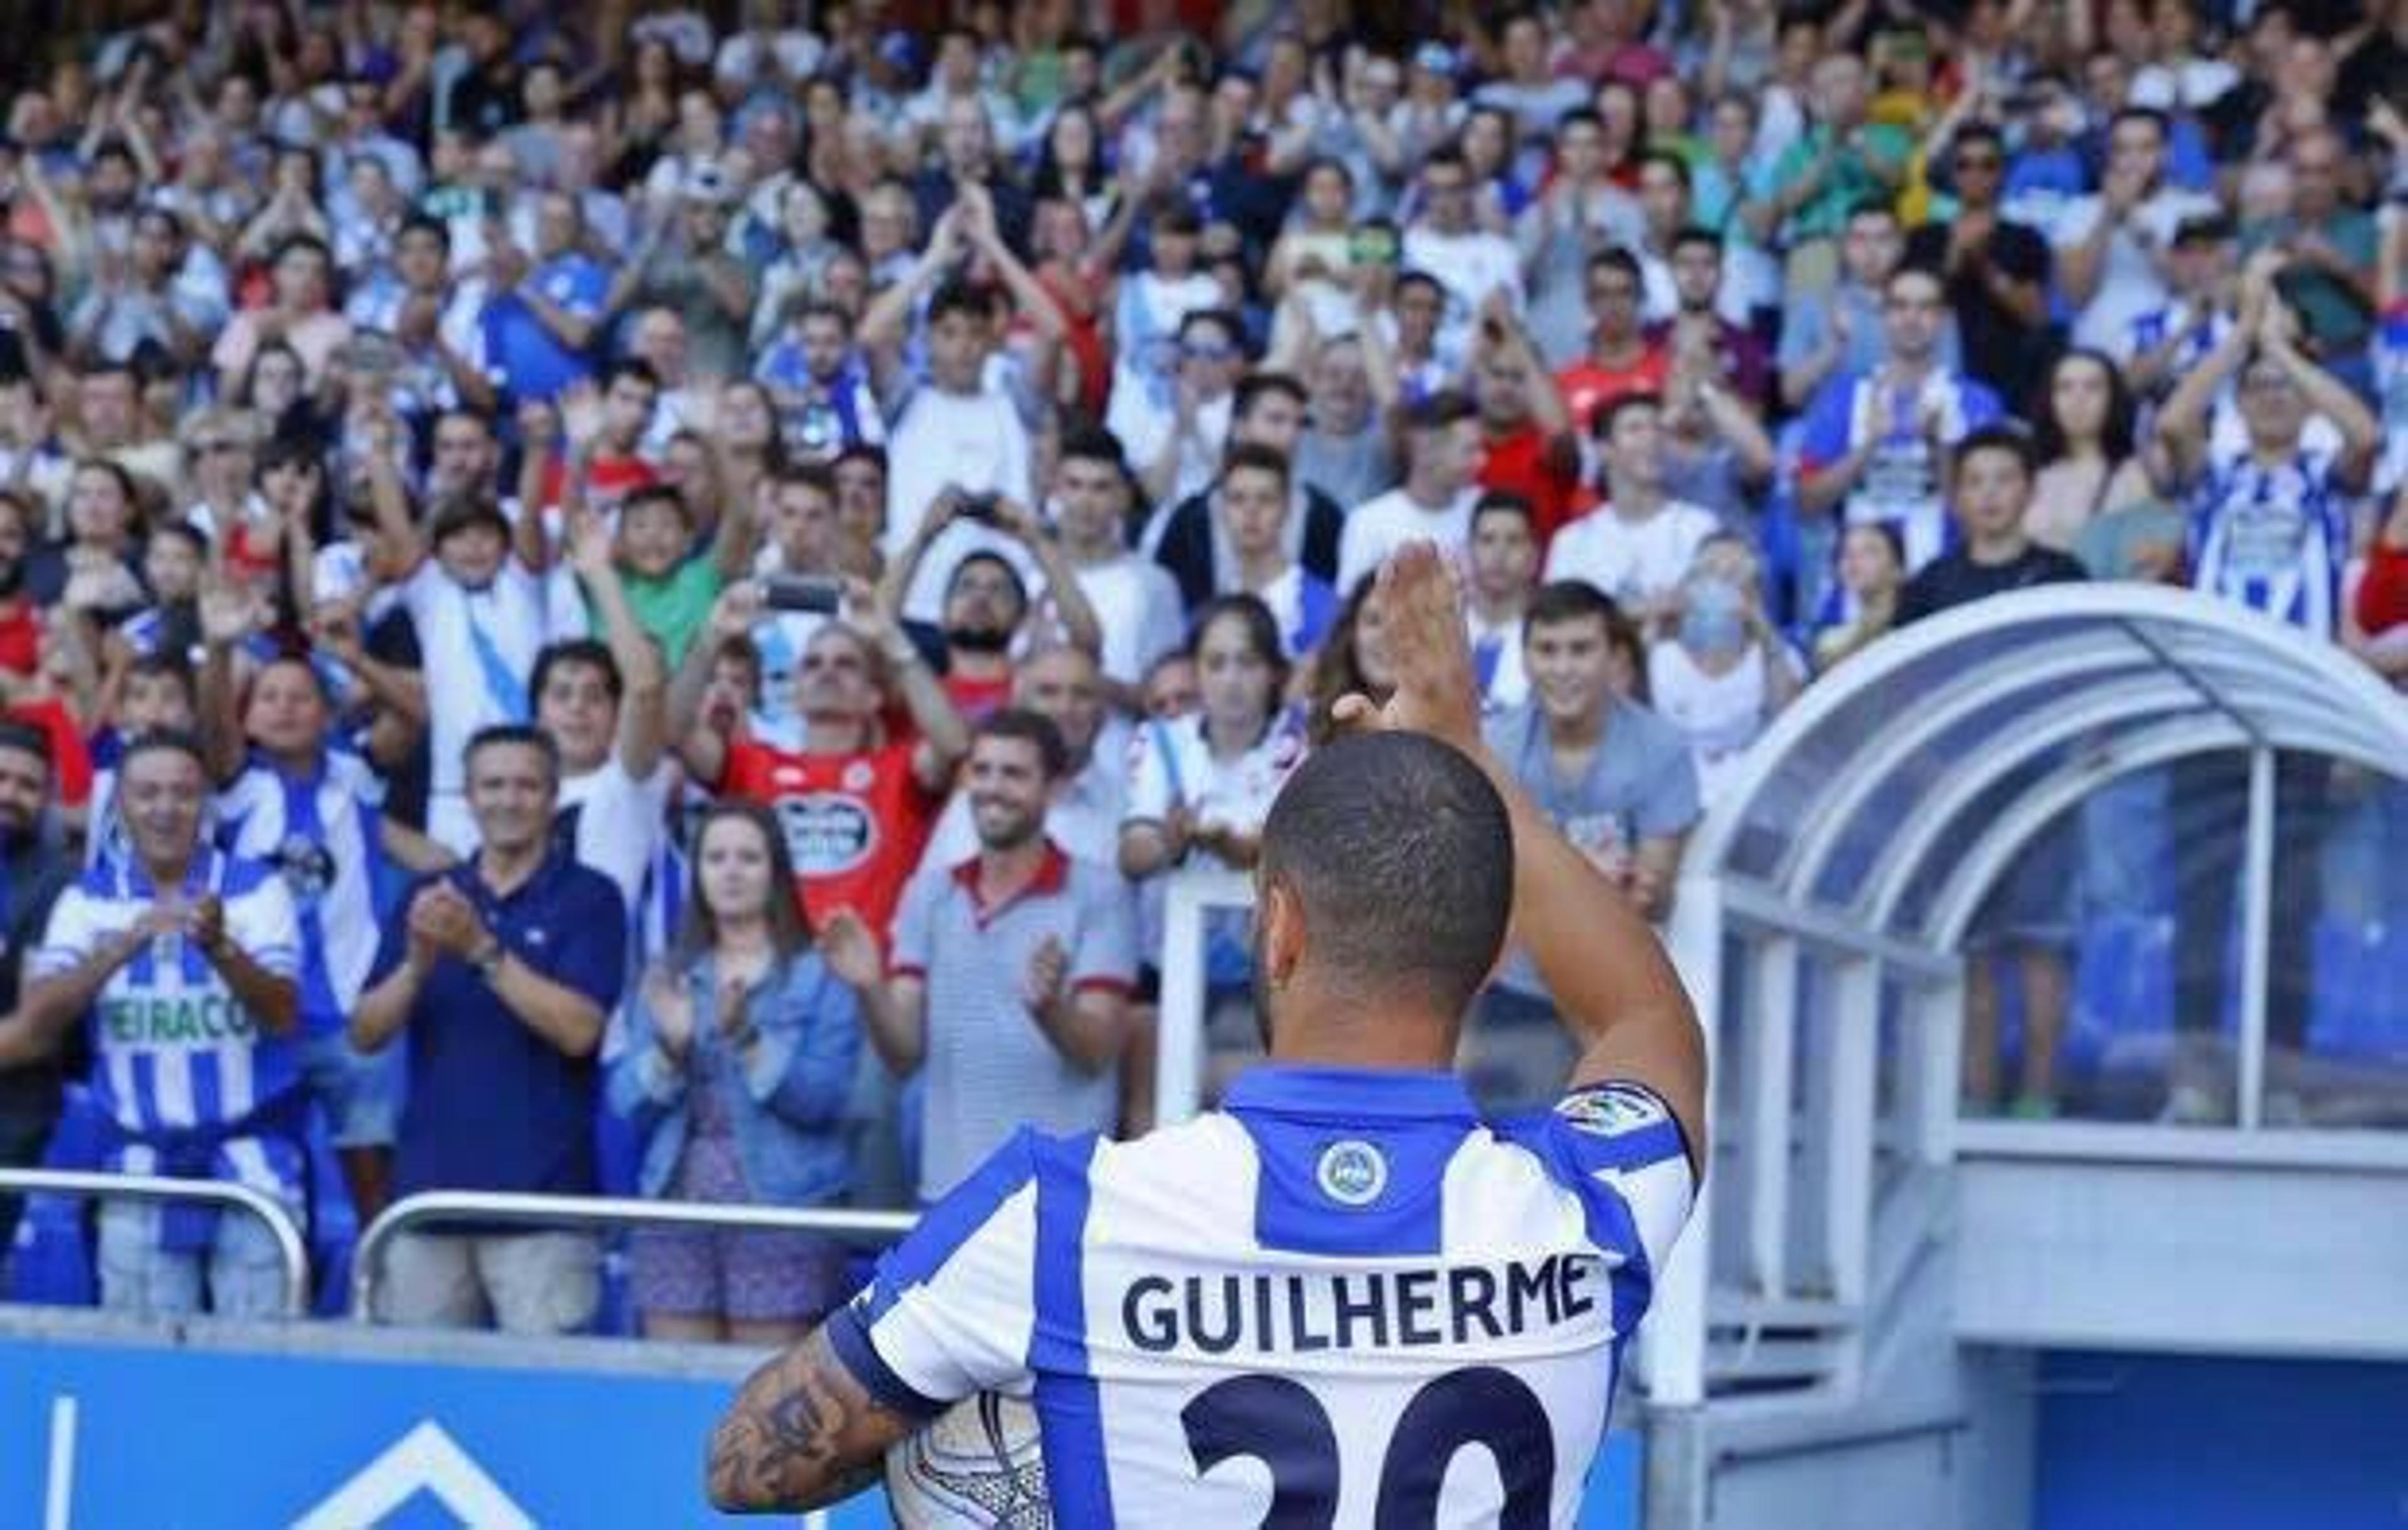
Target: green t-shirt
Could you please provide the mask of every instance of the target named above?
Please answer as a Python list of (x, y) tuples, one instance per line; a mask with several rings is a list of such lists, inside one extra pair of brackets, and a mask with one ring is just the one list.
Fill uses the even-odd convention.
[[(1870, 159), (1903, 170), (1914, 152), (1914, 137), (1904, 129), (1892, 123), (1870, 122), (1856, 130), (1855, 140), (1841, 149), (1816, 193), (1794, 210), (1781, 231), (1784, 244), (1793, 245), (1811, 239), (1839, 236), (1844, 230), (1849, 211), (1863, 200), (1892, 196), (1895, 182), (1885, 182), (1868, 167)], [(1775, 163), (1767, 192), (1776, 195), (1802, 179), (1830, 136), (1831, 129), (1819, 124), (1811, 127), (1791, 143)]]
[[(632, 612), (640, 627), (661, 644), (666, 667), (673, 672), (682, 662), (688, 647), (701, 630), (723, 587), (718, 569), (709, 555), (692, 556), (666, 578), (651, 578), (622, 570), (622, 581)], [(601, 636), (601, 621), (589, 608), (589, 619), (597, 636)]]

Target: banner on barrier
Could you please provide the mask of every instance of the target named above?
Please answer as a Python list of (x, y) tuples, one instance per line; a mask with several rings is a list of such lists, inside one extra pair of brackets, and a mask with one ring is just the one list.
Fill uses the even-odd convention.
[[(703, 1501), (703, 1442), (735, 1386), (729, 1380), (470, 1364), (0, 1336), (0, 1523), (55, 1530), (254, 1530), (267, 1525), (325, 1530), (377, 1524), (465, 1523), (484, 1530), (725, 1523)], [(1582, 1522), (1585, 1530), (1628, 1530), (1637, 1523), (1638, 1440), (1619, 1431), (1612, 1439)], [(871, 1494), (803, 1521), (812, 1530), (863, 1530), (888, 1523), (882, 1494)]]

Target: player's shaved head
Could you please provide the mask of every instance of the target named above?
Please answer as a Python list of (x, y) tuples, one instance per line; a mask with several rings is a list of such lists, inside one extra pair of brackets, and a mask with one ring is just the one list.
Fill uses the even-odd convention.
[(1458, 1019), (1495, 965), (1508, 928), (1514, 872), (1512, 832), (1505, 804), (1481, 770), (1461, 752), (1426, 736), (1406, 733), (1382, 733), (1345, 737), (1312, 754), (1284, 785), (1266, 821), (1260, 870), (1265, 886), (1284, 885), (1296, 897), (1304, 928), (1305, 962), (1328, 992), (1397, 996)]

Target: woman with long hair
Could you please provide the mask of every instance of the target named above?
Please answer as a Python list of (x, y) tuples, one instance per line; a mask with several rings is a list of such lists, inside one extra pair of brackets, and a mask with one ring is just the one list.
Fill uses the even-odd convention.
[[(848, 977), (875, 981), (876, 974), (838, 975), (815, 950), (797, 897), (786, 837), (769, 809), (751, 802), (725, 799), (709, 808), (695, 828), (689, 899), (676, 948), (644, 978), (629, 1011), (628, 1045), (609, 1068), (610, 1106), (632, 1120), (643, 1146), (639, 1185), (644, 1195), (706, 1202), (809, 1206), (834, 1203), (851, 1187), (855, 1159), (841, 1123), (861, 1052), (858, 996)], [(802, 1233), (643, 1229), (632, 1237), (633, 1290), (647, 1337), (769, 1346), (796, 1339), (840, 1300), (845, 1258), (837, 1244)]]
[(1903, 544), (1895, 527), (1887, 522), (1867, 522), (1847, 527), (1842, 537), (1838, 565), (1839, 582), (1843, 595), (1828, 621), (1811, 634), (1813, 665), (1820, 674), (1866, 647), (1894, 626), (1899, 595), (1905, 581)]
[(1338, 699), (1358, 692), (1383, 705), (1394, 691), (1395, 678), (1382, 645), (1379, 612), (1369, 601), (1375, 580), (1366, 576), (1343, 602), (1311, 665), (1303, 691), (1309, 738), (1316, 746), (1329, 742), (1337, 731), (1332, 712)]
[(1099, 229), (1109, 222), (1117, 197), (1117, 185), (1108, 162), (1109, 143), (1094, 109), (1084, 104), (1071, 103), (1059, 107), (1040, 141), (1032, 184), (1033, 200), (1066, 200), (1079, 208), (1089, 230)]
[[(1119, 861), (1123, 874), (1142, 882), (1140, 1003), (1151, 1006), (1159, 994), (1164, 933), (1162, 878), (1185, 864), (1247, 870), (1259, 860), (1262, 828), (1280, 788), (1304, 757), (1307, 746), (1301, 721), (1283, 698), (1289, 668), (1276, 619), (1260, 598), (1241, 593), (1218, 598), (1199, 609), (1188, 646), (1200, 702), (1196, 711), (1171, 721), (1150, 719), (1140, 727), (1120, 839)], [(1208, 1088), (1214, 1091), (1254, 1047), (1257, 1031), (1235, 1019), (1249, 1008), (1252, 966), (1244, 915), (1225, 909), (1207, 918), (1204, 958), (1207, 995)], [(1125, 1113), (1141, 1121), (1152, 1109), (1151, 1092), (1140, 1085), (1125, 1103)], [(1126, 1062), (1131, 1068), (1151, 1068), (1154, 1056), (1150, 1027)]]
[(2083, 527), (2098, 516), (2150, 498), (2152, 487), (2137, 449), (2137, 401), (2117, 365), (2110, 357), (2094, 350), (2073, 349), (2062, 354), (2049, 371), (2044, 390), (2033, 411), (2036, 450), (2042, 464), (2024, 527), (2032, 541), (2059, 551), (2071, 551)]
[(1125, 874), (1142, 879), (1168, 869), (1197, 851), (1234, 869), (1251, 868), (1259, 853), (1261, 826), (1280, 785), (1301, 759), (1305, 745), (1299, 720), (1283, 703), (1289, 670), (1276, 619), (1260, 599), (1236, 593), (1206, 604), (1197, 618), (1189, 649), (1197, 671), (1201, 706), (1197, 713), (1173, 722), (1149, 722), (1140, 734), (1119, 855)]

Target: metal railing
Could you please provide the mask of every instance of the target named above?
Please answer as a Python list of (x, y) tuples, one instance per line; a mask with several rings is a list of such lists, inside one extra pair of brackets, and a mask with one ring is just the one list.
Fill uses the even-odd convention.
[(281, 1204), (263, 1192), (236, 1182), (84, 1171), (0, 1167), (0, 1192), (64, 1194), (85, 1199), (132, 1199), (165, 1203), (181, 1201), (208, 1203), (251, 1215), (265, 1224), (277, 1246), (283, 1275), (282, 1316), (289, 1318), (304, 1317), (308, 1307), (309, 1288), (307, 1246), (296, 1223)]
[(1201, 1107), (1208, 995), (1206, 936), (1208, 916), (1218, 909), (1250, 910), (1254, 903), (1254, 883), (1246, 874), (1224, 869), (1197, 868), (1180, 872), (1169, 878), (1165, 890), (1165, 927), (1156, 1064), (1155, 1119), (1159, 1124), (1173, 1124), (1194, 1116)]
[(428, 1223), (470, 1223), (534, 1227), (702, 1226), (715, 1229), (815, 1232), (848, 1240), (887, 1243), (910, 1231), (920, 1218), (911, 1212), (689, 1202), (616, 1197), (560, 1195), (466, 1191), (432, 1191), (408, 1196), (390, 1206), (361, 1233), (353, 1251), (351, 1315), (358, 1321), (372, 1321), (375, 1290), (387, 1247), (402, 1232)]

